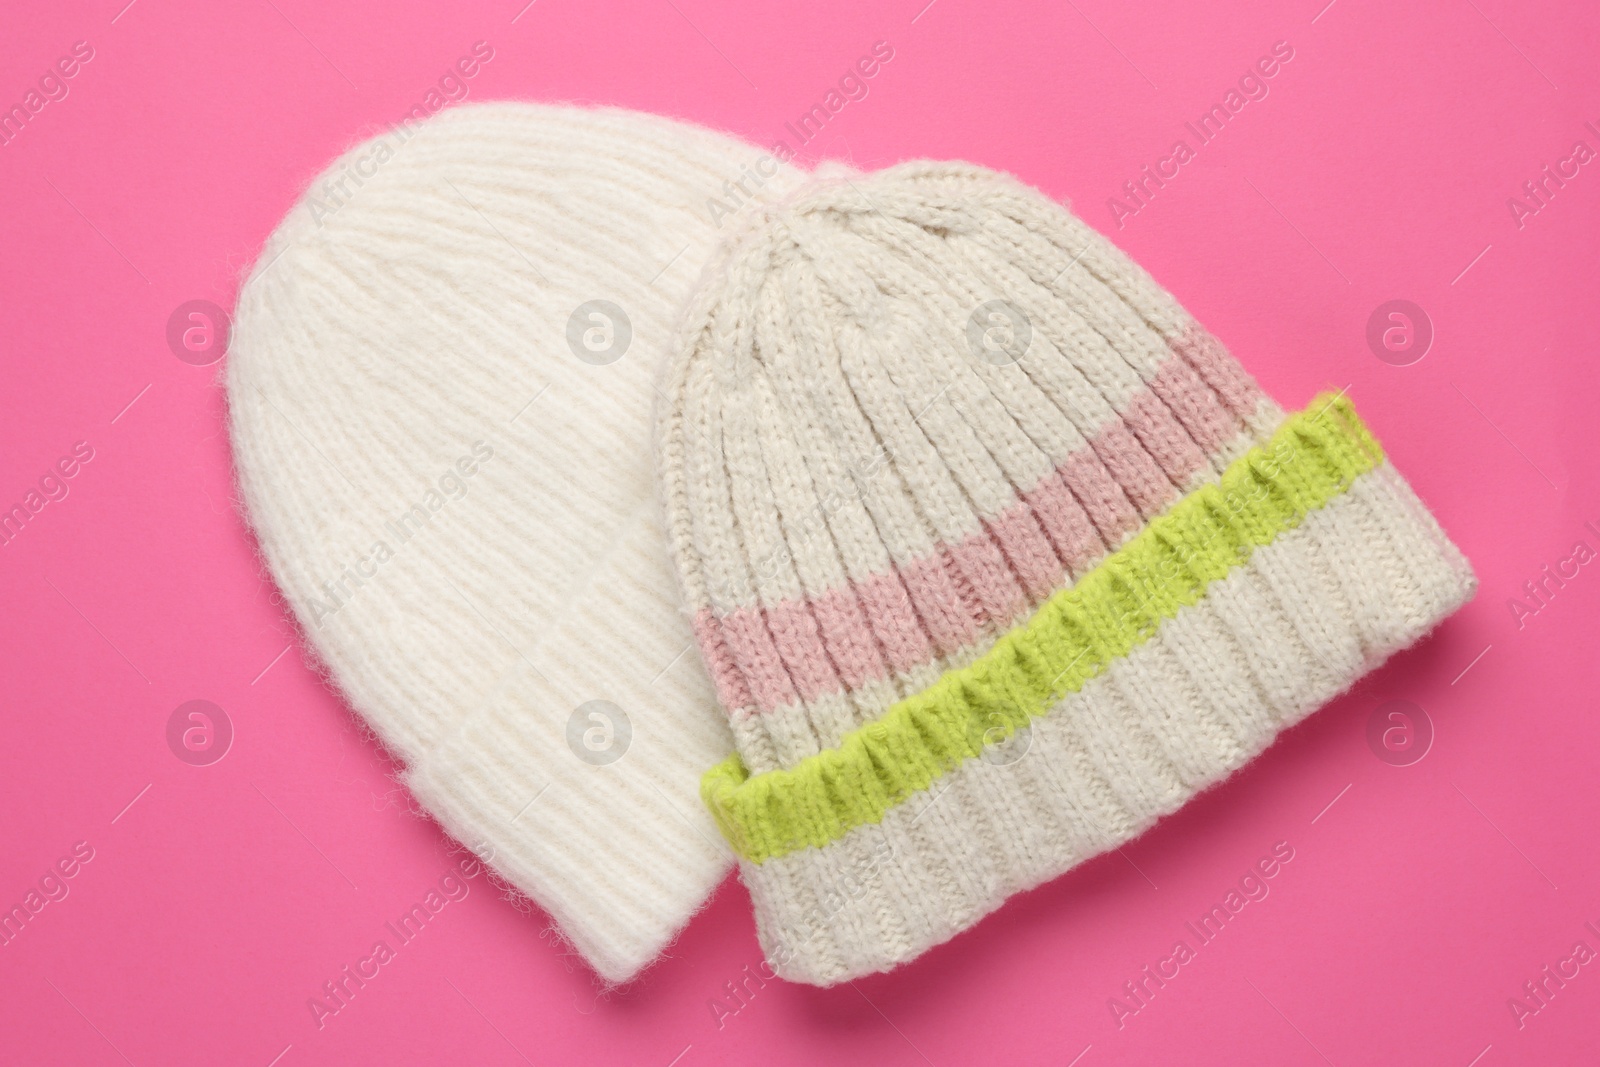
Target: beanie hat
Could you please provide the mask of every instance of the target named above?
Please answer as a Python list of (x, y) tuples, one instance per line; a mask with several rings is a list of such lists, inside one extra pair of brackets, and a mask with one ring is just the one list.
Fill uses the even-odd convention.
[(697, 797), (699, 774), (732, 747), (678, 603), (655, 500), (649, 444), (653, 383), (676, 316), (720, 233), (704, 206), (763, 153), (735, 140), (668, 120), (613, 110), (498, 104), (452, 109), (419, 126), (399, 126), (351, 150), (319, 179), (274, 233), (239, 298), (227, 383), (239, 486), (266, 562), (335, 685), (404, 767), (404, 780), (423, 807), (509, 883), (541, 905), (603, 979), (622, 982), (658, 955), (724, 875), (733, 860)]
[(1340, 392), (1287, 416), (1175, 300), (1098, 233), (1034, 190), (974, 165), (914, 162), (868, 176), (819, 178), (793, 198), (755, 213), (697, 290), (666, 382), (658, 435), (670, 547), (704, 657), (730, 720), (738, 753), (706, 774), (701, 793), (740, 859), (769, 965), (780, 975), (822, 986), (896, 966), (969, 927), (1005, 900), (1133, 837), (1258, 754), (1277, 735), (1420, 636), (1471, 597), (1475, 578)]

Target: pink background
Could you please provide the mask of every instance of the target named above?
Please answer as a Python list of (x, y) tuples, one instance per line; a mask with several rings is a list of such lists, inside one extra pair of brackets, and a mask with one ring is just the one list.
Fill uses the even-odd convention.
[[(1588, 565), (1520, 629), (1507, 601), (1600, 525), (1595, 411), (1600, 162), (1589, 163), (1519, 229), (1506, 200), (1600, 125), (1599, 11), (1580, 2), (1487, 0), (1119, 3), (811, 2), (787, 10), (726, 0), (355, 3), (100, 1), (11, 9), (0, 45), (0, 103), (16, 102), (79, 39), (95, 56), (0, 154), (0, 337), (6, 338), (0, 412), (0, 506), (10, 508), (79, 440), (95, 455), (0, 554), (0, 696), (8, 728), (0, 764), (0, 907), (9, 908), (81, 840), (95, 855), (0, 955), (0, 1058), (9, 1063), (623, 1063), (1005, 1063), (1544, 1064), (1592, 1061), (1600, 1041), (1600, 961), (1587, 965), (1520, 1027), (1506, 1001), (1600, 928), (1595, 640), (1600, 564)], [(306, 181), (353, 140), (401, 116), (479, 39), (495, 48), (469, 98), (598, 101), (669, 113), (771, 144), (880, 39), (895, 56), (806, 152), (873, 167), (916, 156), (964, 158), (1011, 171), (1072, 204), (1158, 276), (1288, 406), (1343, 386), (1479, 571), (1479, 598), (1434, 635), (1315, 716), (1239, 775), (1131, 845), (1029, 894), (904, 970), (826, 991), (772, 982), (736, 1004), (723, 987), (760, 958), (744, 889), (731, 878), (663, 961), (631, 989), (601, 995), (590, 973), (480, 878), (320, 1031), (306, 1004), (460, 856), (390, 780), (395, 768), (302, 661), (235, 509), (217, 371), (177, 360), (164, 339), (172, 309), (197, 297), (231, 308), (243, 271)], [(1279, 840), (1295, 851), (1270, 888), (1120, 1029), (1107, 1004)], [(1295, 55), (1217, 138), (1119, 229), (1105, 201), (1170, 145), (1278, 40)], [(1401, 368), (1376, 359), (1364, 332), (1374, 307), (1396, 297), (1422, 305), (1437, 333), (1425, 359)], [(197, 697), (224, 707), (237, 734), (224, 760), (201, 768), (175, 759), (164, 734), (173, 709)], [(1391, 698), (1424, 708), (1437, 737), (1420, 763), (1393, 767), (1368, 747), (1368, 719)]]

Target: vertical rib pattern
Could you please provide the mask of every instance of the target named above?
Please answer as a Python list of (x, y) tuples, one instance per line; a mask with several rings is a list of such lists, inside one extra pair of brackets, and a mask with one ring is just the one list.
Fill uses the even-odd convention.
[[(1470, 569), (1360, 428), (1342, 446), (1319, 430), (1322, 410), (1289, 420), (1218, 343), (1138, 267), (1072, 214), (1012, 180), (968, 164), (910, 163), (877, 174), (822, 177), (762, 211), (722, 250), (693, 299), (665, 386), (658, 440), (669, 542), (704, 659), (733, 728), (738, 755), (707, 776), (703, 792), (742, 858), (768, 960), (780, 974), (825, 985), (903, 963), (975, 922), (1006, 899), (1130, 838), (1261, 751), (1279, 732), (1454, 611), (1475, 588)], [(1316, 402), (1358, 428), (1345, 399)]]
[[(425, 809), (542, 908), (605, 980), (624, 981), (657, 956), (728, 870), (729, 857), (697, 799), (698, 774), (732, 745), (679, 609), (654, 497), (649, 439), (655, 365), (695, 276), (720, 235), (703, 209), (761, 151), (702, 129), (620, 111), (501, 104), (451, 109), (417, 128), (398, 128), (353, 149), (316, 182), (271, 238), (240, 297), (227, 381), (240, 490), (266, 561), (314, 650), (349, 703), (406, 766), (406, 780)], [(627, 749), (611, 763), (587, 762), (569, 740), (569, 719), (596, 699), (620, 708), (632, 729)], [(569, 318), (594, 299), (621, 307), (632, 333), (626, 349), (584, 360), (568, 341)], [(577, 734), (603, 745), (605, 724), (580, 717)]]

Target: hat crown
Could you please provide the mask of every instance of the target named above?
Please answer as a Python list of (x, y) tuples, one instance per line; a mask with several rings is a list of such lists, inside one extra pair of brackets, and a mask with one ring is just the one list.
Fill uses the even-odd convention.
[(671, 539), (700, 640), (752, 771), (788, 766), (829, 746), (950, 668), (968, 661), (1184, 493), (1219, 474), (1277, 415), (1246, 374), (1138, 267), (1066, 210), (1006, 176), (969, 164), (918, 161), (870, 175), (823, 172), (790, 196), (753, 214), (724, 246), (697, 295), (669, 381), (661, 450)]

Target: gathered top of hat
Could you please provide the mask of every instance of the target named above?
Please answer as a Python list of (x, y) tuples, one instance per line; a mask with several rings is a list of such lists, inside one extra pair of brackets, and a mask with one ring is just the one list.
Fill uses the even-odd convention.
[(691, 300), (658, 415), (658, 446), (670, 546), (701, 651), (733, 728), (738, 754), (706, 776), (701, 792), (742, 862), (768, 959), (781, 974), (822, 985), (897, 965), (969, 926), (1006, 899), (1128, 839), (1259, 752), (1274, 736), (1457, 607), (1472, 590), (1471, 571), (1391, 467), (1342, 395), (1288, 417), (1177, 301), (1103, 237), (1048, 198), (1008, 177), (970, 164), (914, 162), (869, 175), (822, 171), (804, 190), (755, 214), (722, 249)]

